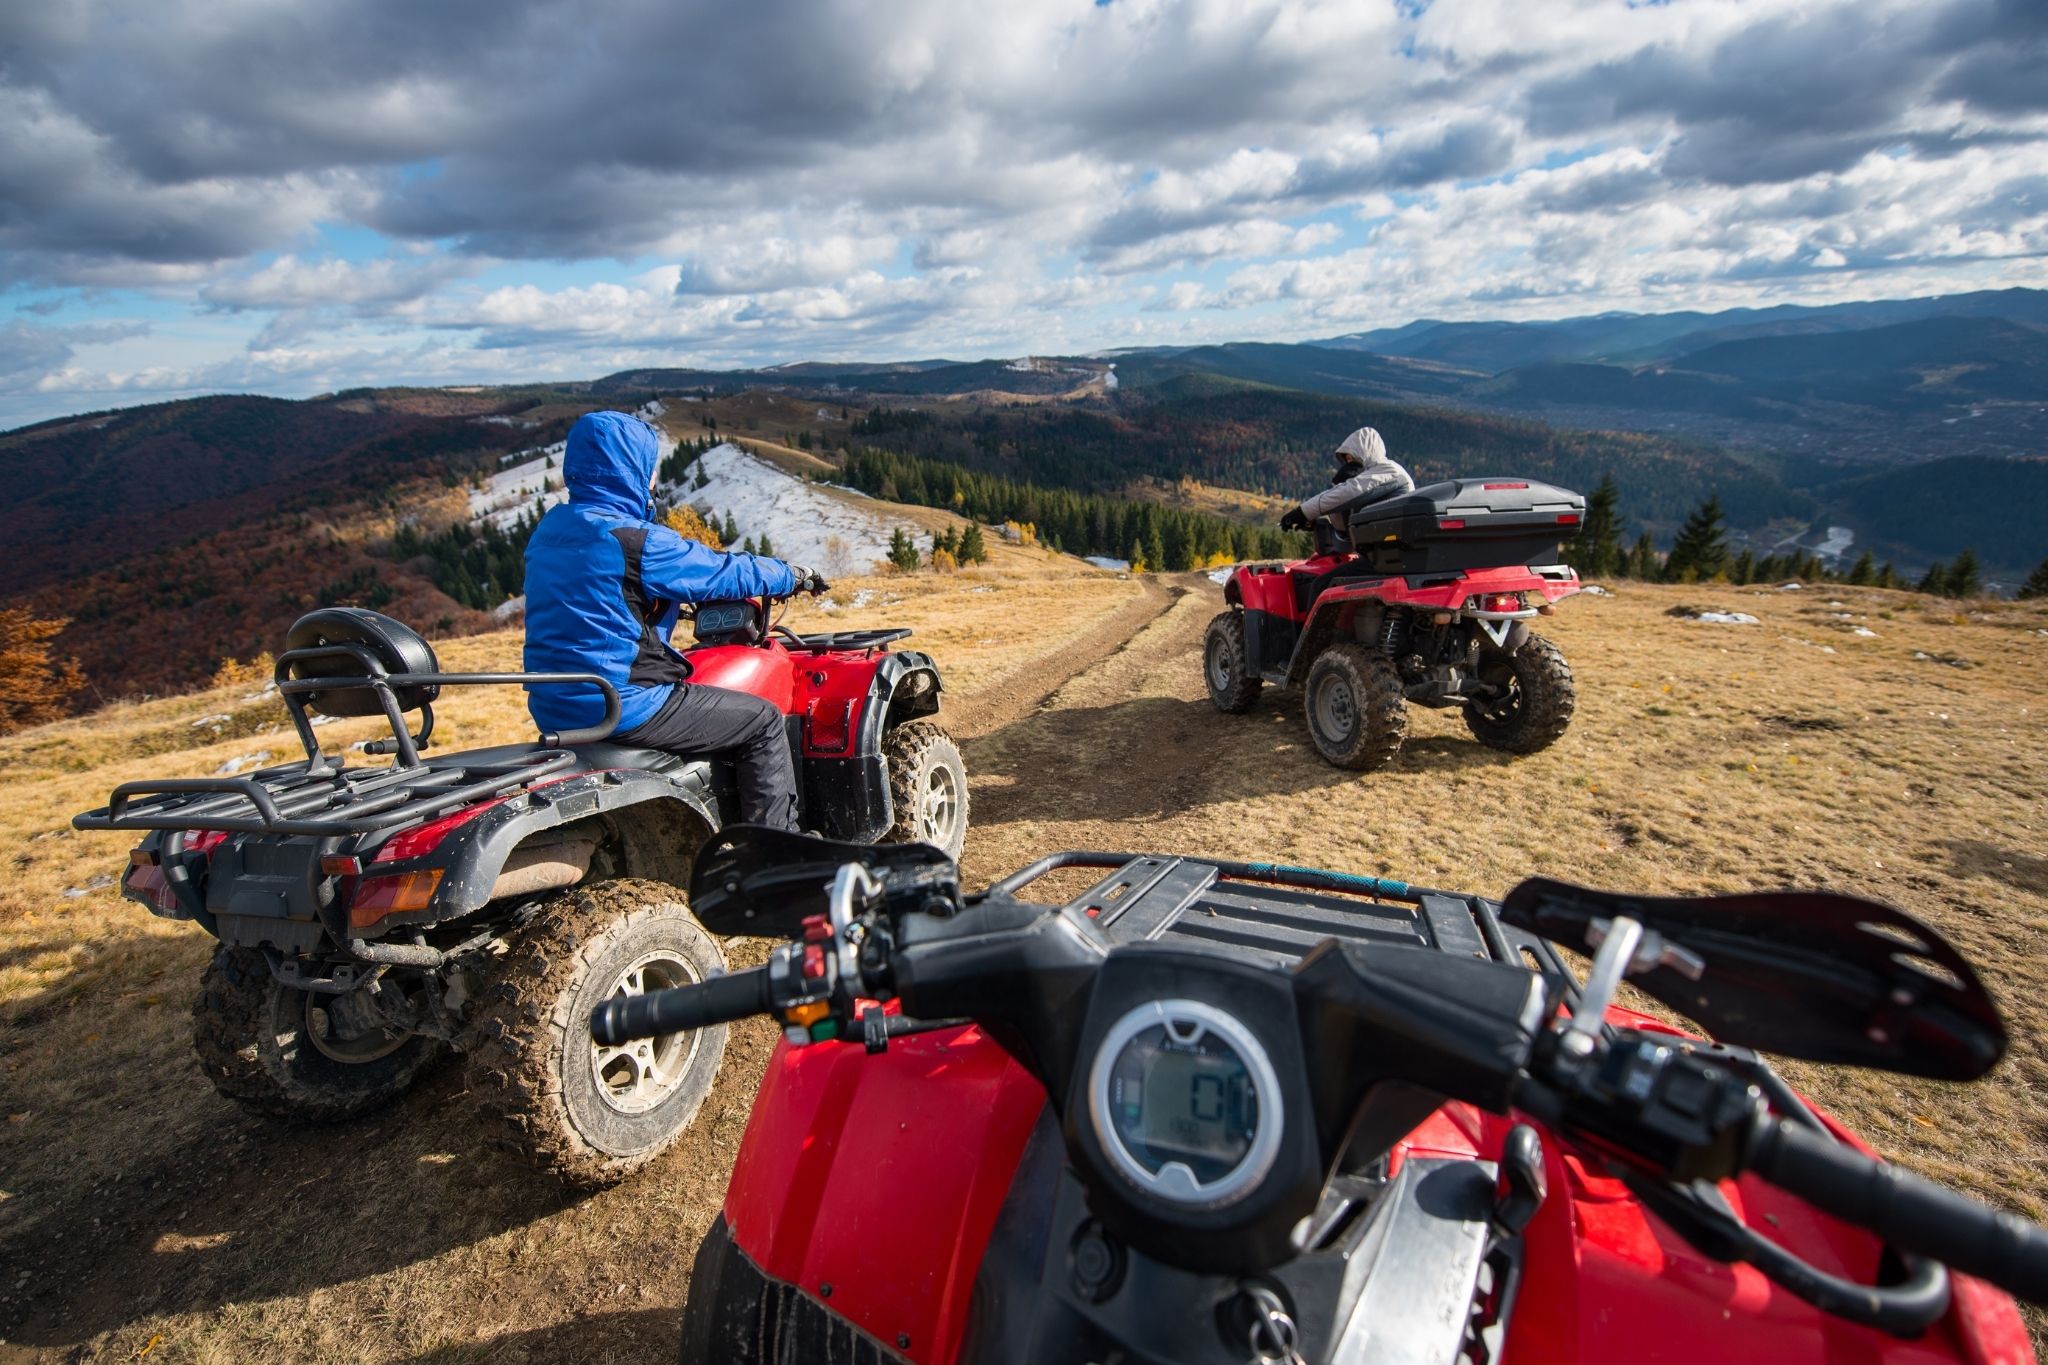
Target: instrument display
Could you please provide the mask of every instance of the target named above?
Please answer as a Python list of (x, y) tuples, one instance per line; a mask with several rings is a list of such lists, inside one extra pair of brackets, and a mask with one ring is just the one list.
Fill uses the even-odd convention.
[(1163, 1198), (1197, 1207), (1217, 1207), (1244, 1197), (1270, 1169), (1277, 1151), (1282, 1118), (1277, 1079), (1264, 1048), (1249, 1028), (1224, 1011), (1197, 1001), (1152, 1001), (1127, 1013), (1105, 1036), (1090, 1075), (1090, 1112), (1102, 1145), (1124, 1177)]

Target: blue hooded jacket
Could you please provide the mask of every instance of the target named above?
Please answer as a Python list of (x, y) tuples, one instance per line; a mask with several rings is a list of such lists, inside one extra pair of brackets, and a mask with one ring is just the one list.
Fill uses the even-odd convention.
[[(780, 560), (714, 550), (647, 520), (660, 443), (648, 424), (627, 413), (604, 411), (585, 415), (569, 431), (562, 467), (569, 500), (546, 511), (525, 550), (526, 670), (534, 672), (592, 672), (617, 685), (624, 705), (617, 733), (624, 734), (651, 719), (690, 670), (668, 642), (681, 603), (787, 593), (796, 585), (791, 569)], [(539, 687), (529, 691), (529, 710), (542, 732), (557, 732), (598, 723), (604, 701), (595, 687)]]

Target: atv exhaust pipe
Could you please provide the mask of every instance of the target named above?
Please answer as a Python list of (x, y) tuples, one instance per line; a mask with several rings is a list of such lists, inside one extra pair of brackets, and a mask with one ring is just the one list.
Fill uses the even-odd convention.
[(596, 848), (594, 839), (573, 839), (558, 842), (528, 844), (514, 850), (491, 887), (488, 900), (495, 900), (570, 888), (580, 883), (586, 875)]

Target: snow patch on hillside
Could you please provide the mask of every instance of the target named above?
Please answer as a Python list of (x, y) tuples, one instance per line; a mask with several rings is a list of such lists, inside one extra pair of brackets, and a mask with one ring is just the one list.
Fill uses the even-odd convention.
[(511, 527), (528, 509), (544, 509), (565, 499), (561, 468), (564, 446), (561, 442), (541, 449), (516, 452), (506, 457), (507, 462), (478, 489), (470, 490), (469, 513), (472, 523), (491, 523), (502, 529)]
[[(742, 538), (767, 536), (777, 557), (812, 568), (830, 577), (869, 573), (887, 554), (891, 534), (898, 524), (870, 507), (861, 506), (842, 491), (807, 482), (727, 443), (706, 450), (679, 484), (664, 484), (657, 492), (662, 503), (688, 503), (708, 520), (721, 524), (727, 513), (732, 515)], [(695, 486), (700, 467), (707, 481), (703, 488)]]

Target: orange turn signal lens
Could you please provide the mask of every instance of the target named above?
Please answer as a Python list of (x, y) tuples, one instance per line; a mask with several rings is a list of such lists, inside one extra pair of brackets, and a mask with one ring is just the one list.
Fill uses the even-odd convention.
[(350, 925), (355, 928), (365, 928), (377, 923), (390, 914), (419, 911), (428, 906), (445, 872), (442, 868), (365, 879), (359, 883), (350, 904)]

